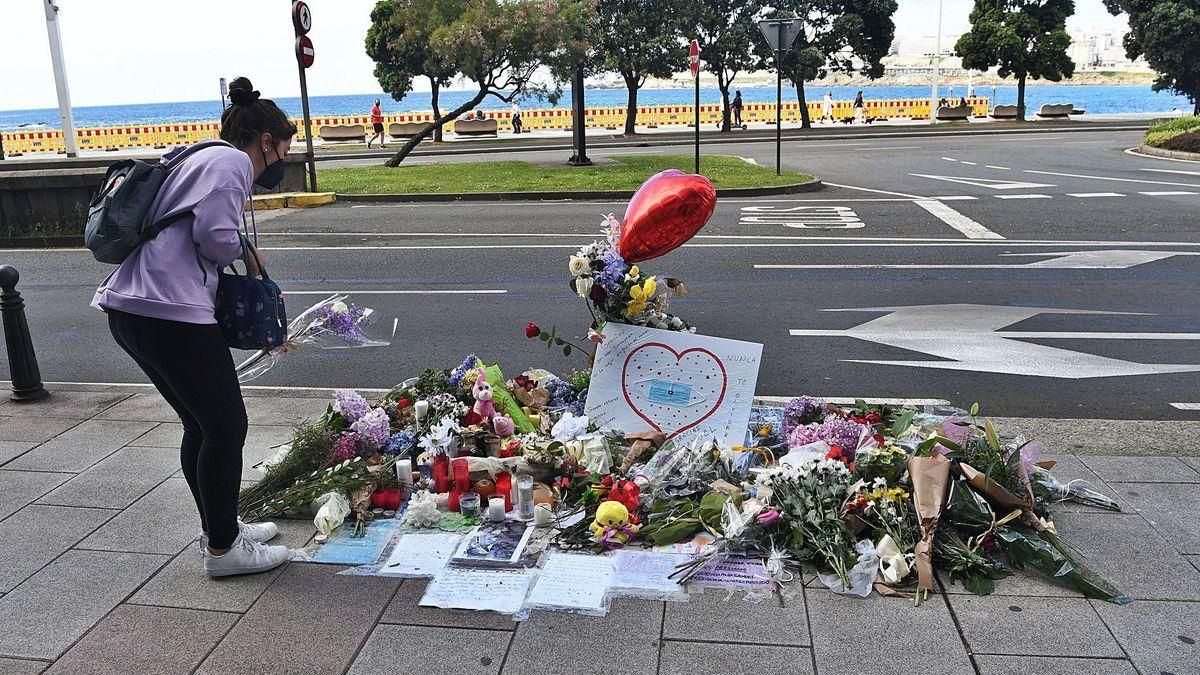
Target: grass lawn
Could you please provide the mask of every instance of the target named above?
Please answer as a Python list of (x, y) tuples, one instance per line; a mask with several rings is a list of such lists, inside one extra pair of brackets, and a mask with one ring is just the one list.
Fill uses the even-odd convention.
[(1145, 142), (1148, 146), (1196, 152), (1200, 150), (1200, 143), (1196, 149), (1190, 147), (1173, 147), (1180, 143), (1176, 139), (1184, 134), (1195, 135), (1200, 135), (1200, 116), (1187, 116), (1155, 124), (1148, 129), (1145, 138)]
[[(344, 194), (372, 194), (586, 190), (635, 190), (652, 174), (674, 167), (689, 173), (693, 167), (694, 155), (651, 156), (614, 156), (619, 163), (586, 167), (541, 167), (522, 161), (501, 161), (470, 163), (425, 164), (394, 168), (378, 166), (325, 169), (319, 173), (321, 188)], [(773, 168), (751, 164), (737, 157), (721, 156), (701, 156), (701, 171), (718, 188), (774, 186), (807, 181), (812, 176), (788, 172), (776, 177)]]

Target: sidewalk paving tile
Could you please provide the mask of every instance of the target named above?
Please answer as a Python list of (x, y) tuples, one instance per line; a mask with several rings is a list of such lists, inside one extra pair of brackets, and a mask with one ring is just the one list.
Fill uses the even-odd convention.
[(1200, 484), (1179, 484), (1113, 483), (1114, 487), (1121, 493), (1123, 499), (1137, 508), (1146, 520), (1182, 554), (1200, 554)]
[[(243, 480), (256, 480), (262, 475), (252, 467), (256, 464), (272, 456), (277, 452), (278, 446), (291, 440), (294, 435), (294, 427), (278, 425), (250, 425), (243, 453)], [(136, 444), (141, 447), (171, 448), (178, 452), (182, 439), (182, 424), (163, 423), (137, 440)]]
[[(924, 675), (959, 675), (972, 672), (973, 668), (947, 607), (944, 596), (933, 595), (917, 609), (912, 602), (875, 595), (865, 598), (846, 597), (823, 589), (806, 589), (805, 594), (810, 613), (816, 664), (818, 673), (869, 673), (880, 675), (912, 673), (914, 663), (921, 663), (920, 672)], [(872, 639), (871, 636), (891, 636), (896, 639)], [(896, 637), (898, 628), (903, 630), (903, 637)]]
[(1091, 675), (1139, 675), (1127, 659), (1118, 659), (1011, 656), (981, 655), (976, 657), (980, 675), (1060, 675), (1064, 673), (1075, 673)]
[(514, 631), (519, 624), (509, 616), (489, 611), (461, 610), (419, 606), (419, 602), (424, 593), (428, 583), (425, 579), (410, 578), (404, 580), (399, 590), (388, 606), (380, 620), (384, 624), (398, 624), (414, 626), (479, 629)]
[[(389, 675), (412, 672), (424, 675), (496, 675), (499, 671), (513, 634), (507, 632), (390, 625), (379, 625), (373, 631), (349, 670), (347, 675)], [(431, 658), (435, 653), (441, 657)]]
[[(283, 571), (283, 567), (260, 574), (210, 578), (203, 572), (198, 542), (189, 543), (162, 569), (149, 580), (129, 601), (136, 604), (245, 613), (278, 576)], [(281, 532), (270, 544), (301, 548), (311, 537), (314, 531), (311, 521), (277, 521)]]
[(200, 523), (195, 502), (186, 482), (181, 479), (172, 478), (166, 480), (107, 523), (78, 545), (79, 548), (100, 550), (166, 554), (173, 555), (200, 535)]
[(338, 567), (303, 563), (289, 565), (196, 671), (197, 675), (257, 675), (342, 672), (349, 666), (360, 646), (373, 629), (377, 619), (398, 586), (398, 580), (356, 576), (337, 576)]
[(0, 568), (0, 593), (9, 591), (88, 535), (114, 515), (116, 511), (95, 509), (48, 506), (33, 504), (26, 507), (0, 522), (0, 558), (4, 563)]
[(55, 659), (140, 585), (167, 559), (163, 556), (123, 553), (73, 550), (66, 553), (38, 572), (12, 592), (0, 599), (0, 656)]
[(663, 644), (658, 675), (695, 675), (699, 673), (719, 673), (723, 675), (805, 675), (813, 673), (811, 650), (807, 648), (715, 643), (682, 642), (666, 640)]
[(61, 657), (46, 673), (56, 675), (124, 675), (128, 673), (186, 674), (191, 672), (228, 631), (239, 618), (236, 614), (169, 608), (122, 605), (116, 608), (90, 632)]
[[(995, 582), (993, 596), (1015, 596), (1047, 598), (1084, 598), (1083, 594), (1033, 571), (1023, 571), (1017, 570), (1010, 576)], [(959, 596), (974, 595), (960, 583), (952, 583), (946, 575), (942, 575), (945, 593), (951, 596)]]
[(12, 659), (0, 657), (0, 675), (37, 675), (42, 672), (49, 664), (45, 662), (16, 659)]
[(1200, 472), (1200, 457), (1183, 457), (1182, 460), (1191, 467), (1198, 472)]
[(179, 417), (166, 401), (156, 392), (140, 393), (132, 396), (97, 415), (97, 419), (147, 421), (154, 422), (179, 422)]
[(250, 425), (274, 425), (293, 426), (297, 423), (318, 418), (326, 410), (327, 401), (323, 399), (288, 397), (271, 397), (254, 396), (245, 398), (245, 402)]
[(6, 468), (48, 471), (63, 471), (80, 473), (150, 430), (155, 425), (147, 422), (100, 420), (85, 421), (9, 463)]
[(1092, 515), (1067, 513), (1056, 516), (1056, 525), (1064, 540), (1080, 560), (1126, 595), (1137, 600), (1200, 600), (1200, 572), (1190, 567), (1185, 559), (1139, 514)]
[(1144, 673), (1173, 673), (1179, 675), (1196, 672), (1200, 667), (1200, 603), (1155, 601), (1134, 602), (1123, 607), (1102, 602), (1092, 601), (1097, 610), (1137, 668)]
[(972, 653), (986, 654), (1041, 656), (1123, 657), (1124, 654), (1089, 602), (1085, 599), (978, 596), (954, 596), (950, 602)]
[(30, 416), (24, 413), (20, 416), (10, 417), (0, 416), (0, 441), (15, 441), (43, 443), (81, 423), (84, 419), (57, 418)]
[(518, 628), (502, 672), (508, 675), (546, 675), (549, 663), (560, 673), (654, 673), (657, 667), (660, 632), (663, 613), (662, 603), (627, 599), (613, 600), (608, 615), (602, 618), (548, 611), (536, 611)]
[(22, 471), (0, 469), (0, 520), (9, 516), (73, 477), (70, 473), (57, 473)]
[(1, 466), (31, 449), (36, 447), (37, 443), (28, 441), (0, 441), (0, 466)]
[(179, 467), (179, 451), (162, 448), (125, 447), (102, 460), (40, 499), (39, 503), (73, 506), (90, 506), (100, 508), (124, 509), (129, 506), (174, 473)]
[(730, 593), (719, 589), (706, 589), (704, 593), (692, 595), (687, 603), (667, 602), (663, 633), (664, 639), (757, 644), (788, 646), (809, 646), (811, 642), (803, 594), (798, 593), (792, 598), (786, 599), (784, 607), (780, 607), (776, 597), (769, 597), (759, 602), (745, 602), (745, 592)]
[(131, 394), (115, 392), (81, 391), (52, 391), (50, 397), (29, 404), (13, 404), (0, 407), (0, 415), (17, 416), (58, 417), (80, 419), (90, 418), (128, 398)]
[(1162, 456), (1152, 457), (1091, 456), (1082, 457), (1083, 462), (1106, 482), (1153, 483), (1200, 483), (1200, 474), (1177, 457)]
[(1190, 561), (1194, 567), (1200, 570), (1200, 555), (1187, 555), (1183, 556)]

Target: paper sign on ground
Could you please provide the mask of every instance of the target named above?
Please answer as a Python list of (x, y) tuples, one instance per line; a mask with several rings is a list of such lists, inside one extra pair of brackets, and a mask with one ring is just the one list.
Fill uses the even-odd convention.
[(629, 549), (622, 549), (613, 556), (616, 569), (610, 588), (614, 594), (661, 599), (677, 598), (686, 599), (686, 589), (669, 576), (676, 571), (677, 566), (688, 561), (690, 556), (681, 554)]
[(520, 611), (533, 578), (531, 574), (523, 571), (485, 570), (446, 568), (429, 583), (419, 605), (446, 608), (480, 610), (489, 610), (504, 614), (514, 614)]
[(330, 564), (367, 565), (377, 562), (396, 529), (399, 521), (395, 519), (371, 520), (364, 529), (361, 537), (355, 537), (352, 526), (348, 524), (341, 527), (321, 547), (313, 558), (313, 562)]
[(612, 323), (608, 323), (604, 330), (605, 341), (597, 349), (585, 411), (591, 421), (604, 428), (616, 428), (627, 432), (660, 431), (677, 442), (688, 443), (696, 439), (714, 439), (723, 446), (740, 445), (743, 441), (753, 399), (762, 350), (760, 344)]
[(416, 532), (403, 534), (397, 542), (389, 557), (379, 569), (379, 574), (386, 576), (424, 577), (434, 577), (443, 570), (463, 538), (460, 533), (438, 532)]
[(724, 557), (708, 564), (692, 577), (689, 583), (709, 587), (732, 588), (757, 588), (771, 586), (771, 581), (761, 560), (753, 558), (735, 557)]
[(527, 606), (534, 608), (564, 609), (595, 613), (606, 612), (604, 601), (614, 570), (612, 558), (602, 556), (554, 552), (550, 555), (527, 601)]

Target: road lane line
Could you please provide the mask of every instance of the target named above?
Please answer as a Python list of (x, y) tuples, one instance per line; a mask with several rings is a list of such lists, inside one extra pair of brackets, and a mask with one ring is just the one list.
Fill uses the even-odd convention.
[(1200, 403), (1170, 403), (1171, 406), (1177, 409), (1187, 411), (1200, 411)]
[(1149, 196), (1175, 196), (1194, 195), (1198, 193), (1191, 191), (1145, 191), (1138, 194)]
[(1106, 192), (1095, 192), (1093, 193), (1066, 193), (1068, 197), (1087, 198), (1110, 197), (1121, 197), (1126, 196), (1122, 193)]
[(1140, 168), (1140, 170), (1153, 172), (1164, 173), (1181, 174), (1191, 176), (1200, 176), (1200, 172), (1194, 171), (1175, 170), (1151, 168)]
[(999, 199), (1009, 200), (1034, 199), (1051, 199), (1051, 195), (1037, 194), (1018, 194), (1014, 195), (993, 195)]
[(987, 168), (999, 170), (1012, 170), (1008, 167), (999, 166), (993, 165), (985, 165), (985, 168)]
[(928, 199), (917, 195), (905, 193), (877, 189), (854, 186), (844, 184), (832, 183), (825, 180), (824, 185), (846, 189), (850, 189), (874, 193), (891, 195), (916, 200)]
[(963, 195), (958, 195), (956, 196), (945, 196), (931, 197), (930, 200), (943, 201), (959, 201), (978, 200), (979, 197)]
[(932, 200), (919, 200), (914, 203), (936, 217), (971, 239), (1005, 239), (1003, 237), (940, 201)]
[(1177, 186), (1184, 187), (1200, 187), (1200, 184), (1180, 183), (1159, 181), (1131, 179), (1068, 173), (1042, 171), (1038, 170), (1024, 170), (1025, 173), (1089, 179), (1148, 184)]
[(942, 157), (943, 160), (951, 162), (957, 162), (958, 160), (952, 158), (946, 157)]
[(287, 295), (318, 295), (322, 296), (339, 295), (486, 295), (505, 294), (509, 291), (502, 289), (457, 289), (397, 290), (373, 290), (369, 289), (351, 290), (290, 290), (284, 287), (283, 292)]
[(975, 162), (965, 161), (966, 160), (959, 162), (965, 165), (974, 166), (979, 165)]

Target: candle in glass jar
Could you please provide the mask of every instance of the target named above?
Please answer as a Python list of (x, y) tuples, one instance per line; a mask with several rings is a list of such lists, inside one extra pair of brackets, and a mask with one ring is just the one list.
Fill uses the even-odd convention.
[(466, 518), (473, 518), (479, 516), (480, 498), (475, 492), (470, 492), (461, 495), (459, 499), (459, 510), (462, 516)]
[(534, 515), (534, 510), (533, 487), (534, 482), (532, 476), (526, 475), (520, 475), (517, 480), (517, 517), (521, 520), (527, 521), (533, 519)]
[(543, 503), (535, 505), (534, 512), (534, 524), (538, 527), (549, 527), (553, 522), (553, 512), (549, 504)]
[(505, 501), (503, 497), (491, 497), (488, 502), (488, 519), (495, 522), (499, 522), (504, 521), (506, 516)]

